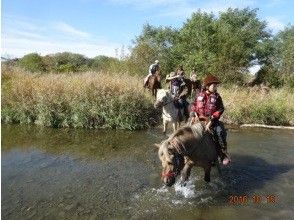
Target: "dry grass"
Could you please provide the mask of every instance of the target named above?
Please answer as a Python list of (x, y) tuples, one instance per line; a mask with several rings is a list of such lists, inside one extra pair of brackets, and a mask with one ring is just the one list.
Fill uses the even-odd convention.
[[(155, 111), (152, 104), (152, 99), (149, 93), (144, 92), (141, 78), (124, 74), (118, 74), (90, 72), (71, 74), (31, 74), (15, 68), (11, 69), (2, 69), (2, 122), (7, 123), (33, 123), (46, 126), (61, 127), (73, 127), (102, 128), (106, 127), (128, 129), (140, 129), (145, 128), (157, 121), (160, 116), (159, 112)], [(291, 91), (286, 88), (278, 89), (272, 89), (267, 93), (262, 90), (242, 87), (236, 87), (228, 89), (220, 87), (219, 91), (223, 99), (226, 110), (223, 116), (224, 122), (237, 124), (248, 123), (259, 123), (277, 125), (294, 125), (294, 97)]]
[(288, 88), (274, 89), (270, 89), (268, 92), (259, 88), (252, 88), (236, 87), (230, 89), (220, 88), (219, 91), (223, 98), (224, 104), (226, 108), (224, 115), (225, 121), (232, 123), (236, 123), (240, 124), (245, 123), (257, 123), (277, 125), (294, 125), (293, 117), (294, 115), (294, 97), (292, 93)]
[(32, 74), (16, 70), (12, 72), (8, 71), (3, 71), (2, 76), (2, 121), (6, 122), (27, 123), (34, 123), (47, 126), (62, 127), (105, 127), (135, 129), (143, 128), (149, 125), (149, 119), (154, 113), (150, 95), (146, 94), (142, 87), (142, 80), (136, 77), (123, 74), (107, 74), (90, 72), (75, 74)]

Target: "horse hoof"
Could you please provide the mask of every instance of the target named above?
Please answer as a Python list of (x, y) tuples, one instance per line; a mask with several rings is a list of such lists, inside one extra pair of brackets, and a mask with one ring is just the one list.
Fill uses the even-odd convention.
[(204, 178), (205, 182), (209, 183), (210, 181), (210, 177), (206, 177)]
[(184, 187), (188, 184), (185, 182), (181, 182), (180, 186), (181, 184), (181, 187)]

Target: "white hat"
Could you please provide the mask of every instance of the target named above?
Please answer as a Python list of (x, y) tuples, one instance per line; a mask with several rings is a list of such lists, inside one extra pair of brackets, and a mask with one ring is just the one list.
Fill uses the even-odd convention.
[(159, 60), (155, 60), (156, 65), (158, 62), (159, 64)]

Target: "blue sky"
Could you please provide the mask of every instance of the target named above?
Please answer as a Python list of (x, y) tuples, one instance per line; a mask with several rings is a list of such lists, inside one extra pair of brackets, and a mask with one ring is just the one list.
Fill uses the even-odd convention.
[(155, 26), (171, 26), (177, 28), (181, 27), (186, 20), (191, 14), (199, 9), (208, 12), (212, 12), (217, 15), (221, 11), (225, 11), (228, 7), (239, 8), (243, 8), (249, 6), (251, 8), (259, 8), (258, 15), (259, 18), (268, 22), (268, 28), (275, 33), (282, 29), (288, 24), (294, 24), (294, 1), (290, 0), (187, 0), (151, 0), (147, 1), (139, 0), (2, 0), (1, 27), (1, 56), (16, 57), (21, 57), (27, 53), (36, 52), (43, 55), (59, 52), (68, 51), (82, 54), (88, 57), (94, 57), (98, 55), (116, 56), (120, 56), (122, 47), (128, 52), (127, 48), (132, 45), (132, 40), (141, 33), (143, 24), (148, 23)]

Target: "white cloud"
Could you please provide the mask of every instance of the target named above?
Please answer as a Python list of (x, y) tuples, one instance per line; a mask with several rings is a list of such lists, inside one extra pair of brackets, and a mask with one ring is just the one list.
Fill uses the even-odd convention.
[(94, 57), (98, 55), (115, 56), (115, 49), (121, 45), (111, 43), (99, 42), (86, 42), (74, 41), (70, 42), (60, 41), (55, 41), (26, 39), (14, 38), (9, 38), (7, 39), (3, 39), (2, 47), (2, 54), (7, 54), (18, 57), (22, 57), (26, 54), (36, 52), (42, 55), (50, 54), (60, 52), (64, 52), (64, 51), (82, 54), (88, 57)]
[(95, 36), (95, 38), (89, 33), (81, 31), (64, 22), (60, 22), (53, 24), (49, 24), (37, 21), (34, 21), (23, 18), (19, 20), (19, 17), (14, 17), (10, 16), (3, 19), (1, 43), (1, 55), (8, 55), (12, 57), (21, 57), (29, 53), (36, 52), (43, 55), (66, 51), (76, 53), (82, 54), (89, 57), (93, 57), (99, 55), (103, 55), (115, 57), (116, 56), (115, 51), (116, 48), (121, 48), (122, 45), (118, 43), (109, 41), (102, 36)]
[(184, 3), (184, 4), (188, 1), (186, 0), (149, 0), (145, 1), (139, 0), (109, 0), (110, 2), (114, 4), (127, 5), (134, 7), (138, 9), (143, 10), (150, 8), (162, 6), (171, 6), (180, 4)]
[(284, 29), (285, 25), (285, 24), (281, 22), (278, 18), (272, 17), (267, 17), (266, 20), (268, 24), (268, 28), (272, 30), (275, 33), (283, 29)]
[(55, 28), (60, 31), (66, 34), (68, 34), (74, 36), (85, 38), (91, 37), (90, 36), (90, 34), (79, 30), (75, 28), (70, 25), (63, 22), (58, 22), (60, 23), (57, 23)]
[(194, 12), (200, 9), (200, 10), (208, 13), (212, 12), (216, 14), (223, 11), (227, 10), (229, 7), (234, 8), (243, 8), (249, 6), (254, 6), (257, 2), (254, 0), (222, 0), (202, 1), (180, 0), (151, 0), (147, 1), (135, 0), (108, 0), (112, 3), (117, 4), (128, 5), (133, 7), (139, 10), (143, 10), (157, 7), (155, 15), (161, 16), (176, 17), (186, 18), (190, 16)]

